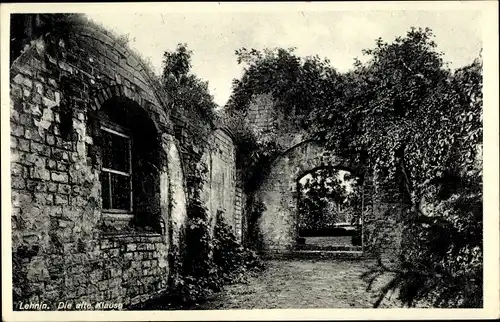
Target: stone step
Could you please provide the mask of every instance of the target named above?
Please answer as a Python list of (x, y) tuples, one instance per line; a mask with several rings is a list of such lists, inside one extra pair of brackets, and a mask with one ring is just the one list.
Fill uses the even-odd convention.
[(313, 250), (293, 250), (295, 251), (277, 252), (270, 252), (262, 255), (264, 258), (269, 259), (360, 259), (364, 257), (362, 251), (335, 251)]
[(322, 245), (300, 244), (296, 246), (297, 251), (298, 250), (312, 250), (333, 251), (362, 251), (362, 247), (360, 246), (346, 245)]

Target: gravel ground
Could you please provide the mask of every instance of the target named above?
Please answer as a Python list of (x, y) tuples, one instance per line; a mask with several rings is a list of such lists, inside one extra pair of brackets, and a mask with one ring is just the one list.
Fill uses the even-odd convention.
[[(192, 308), (205, 310), (216, 309), (268, 309), (277, 308), (281, 309), (292, 308), (371, 308), (377, 297), (376, 289), (383, 285), (383, 281), (375, 282), (373, 291), (366, 291), (366, 283), (359, 277), (374, 262), (367, 260), (269, 260), (267, 269), (258, 276), (252, 277), (245, 283), (229, 285), (222, 291), (204, 303)], [(384, 300), (380, 307), (400, 307), (395, 298)]]

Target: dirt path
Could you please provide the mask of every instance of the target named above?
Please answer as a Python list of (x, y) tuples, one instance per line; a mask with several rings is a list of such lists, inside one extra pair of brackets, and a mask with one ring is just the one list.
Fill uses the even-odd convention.
[[(268, 268), (258, 276), (250, 278), (246, 284), (227, 285), (224, 290), (213, 298), (192, 309), (236, 309), (309, 308), (371, 308), (378, 294), (374, 291), (366, 292), (366, 282), (360, 279), (360, 275), (365, 272), (372, 262), (360, 260), (273, 260), (268, 262)], [(381, 307), (399, 307), (395, 299), (383, 301)], [(374, 284), (375, 290), (383, 285), (382, 281)]]

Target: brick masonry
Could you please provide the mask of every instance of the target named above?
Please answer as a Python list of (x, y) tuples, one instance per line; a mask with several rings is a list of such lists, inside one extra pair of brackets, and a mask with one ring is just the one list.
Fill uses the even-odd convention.
[[(262, 240), (263, 251), (286, 251), (294, 248), (296, 244), (297, 210), (297, 181), (306, 173), (317, 168), (329, 166), (357, 172), (357, 167), (351, 161), (337, 157), (334, 151), (327, 151), (322, 145), (317, 142), (305, 140), (306, 136), (287, 122), (282, 112), (278, 110), (269, 95), (260, 95), (253, 98), (249, 108), (247, 122), (255, 133), (268, 136), (280, 144), (282, 151), (271, 166), (266, 177), (258, 189), (255, 202), (262, 202), (265, 209), (258, 221), (258, 226)], [(387, 187), (379, 188), (370, 173), (364, 175), (363, 243), (366, 254), (371, 254), (380, 252), (392, 256), (397, 253), (401, 240), (401, 228), (398, 220), (400, 213), (399, 195)]]
[(236, 150), (230, 134), (225, 129), (217, 129), (209, 136), (209, 144), (210, 148), (206, 150), (202, 160), (207, 164), (209, 172), (203, 191), (205, 192), (203, 197), (208, 210), (212, 217), (212, 225), (216, 224), (213, 216), (219, 211), (223, 213), (226, 223), (230, 225), (233, 229), (234, 234), (241, 240), (242, 236), (242, 209), (241, 204), (242, 192), (241, 185), (237, 185), (236, 162)]
[(258, 95), (253, 95), (251, 102), (250, 102), (245, 120), (255, 134), (265, 139), (275, 141), (282, 149), (284, 151), (296, 145), (305, 140), (306, 133), (292, 124), (289, 120), (290, 115), (286, 115), (286, 112), (276, 106), (276, 104), (270, 94), (260, 94)]
[[(137, 55), (124, 46), (111, 35), (93, 25), (76, 25), (62, 33), (48, 32), (31, 40), (22, 53), (12, 61), (10, 70), (11, 128), (11, 169), (13, 288), (14, 310), (18, 301), (31, 302), (45, 301), (53, 310), (60, 301), (110, 301), (128, 306), (142, 303), (168, 291), (170, 256), (173, 248), (183, 247), (180, 241), (187, 217), (186, 206), (194, 195), (189, 186), (200, 167), (208, 170), (201, 194), (211, 218), (220, 210), (241, 241), (247, 228), (245, 213), (247, 198), (242, 188), (241, 171), (235, 166), (236, 151), (229, 126), (224, 125), (224, 119), (207, 120), (199, 112), (172, 105), (156, 78)], [(273, 110), (274, 103), (267, 95), (254, 99), (246, 119), (257, 134), (275, 139), (283, 148), (283, 153), (275, 162), (257, 194), (257, 199), (265, 203), (266, 209), (259, 222), (266, 249), (284, 250), (293, 246), (295, 238), (296, 198), (294, 189), (296, 181), (303, 172), (324, 164), (352, 166), (316, 144), (304, 141), (304, 134), (287, 123), (283, 113)], [(150, 217), (151, 226), (135, 223), (134, 218), (113, 216), (103, 213), (101, 178), (102, 171), (99, 118), (116, 106), (125, 106), (127, 111), (139, 111), (147, 120), (144, 142), (153, 142), (157, 170), (150, 179), (143, 178), (150, 188), (140, 204)], [(395, 203), (371, 197), (378, 195), (374, 185), (367, 184), (365, 188), (365, 223), (372, 222), (374, 227), (385, 227), (390, 236), (395, 236), (394, 222), (383, 216), (384, 210)], [(371, 243), (372, 230), (366, 229), (366, 240)]]
[[(204, 151), (189, 141), (189, 127), (190, 115), (182, 120), (174, 117), (180, 113), (168, 103), (168, 93), (164, 93), (156, 79), (136, 55), (105, 32), (91, 25), (79, 25), (67, 31), (67, 36), (50, 33), (31, 41), (30, 45), (11, 63), (10, 80), (11, 113), (10, 117), (11, 139), (11, 167), (13, 286), (14, 310), (18, 301), (27, 302), (44, 301), (54, 310), (59, 301), (109, 301), (127, 306), (137, 304), (158, 296), (167, 290), (169, 274), (169, 252), (172, 246), (179, 246), (179, 239), (186, 220), (186, 204), (189, 199), (186, 183), (198, 157)], [(101, 164), (97, 117), (112, 100), (145, 113), (156, 136), (149, 138), (158, 143), (156, 152), (160, 157), (156, 179), (150, 182), (155, 186), (145, 203), (155, 204), (153, 218), (159, 228), (153, 230), (131, 224), (133, 220), (112, 218), (102, 212)], [(215, 209), (223, 208), (228, 216), (234, 216), (236, 200), (236, 181), (234, 165), (234, 147), (231, 139), (225, 132), (218, 130), (213, 133), (208, 154), (214, 162), (207, 193)], [(203, 124), (207, 130), (213, 131), (213, 124)]]

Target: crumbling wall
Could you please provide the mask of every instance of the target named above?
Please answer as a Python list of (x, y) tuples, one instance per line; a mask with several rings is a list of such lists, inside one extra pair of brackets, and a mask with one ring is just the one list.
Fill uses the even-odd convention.
[[(138, 56), (125, 47), (114, 36), (97, 26), (65, 21), (64, 28), (55, 28), (48, 15), (30, 15), (26, 17), (30, 29), (15, 34), (21, 44), (12, 54), (10, 87), (11, 113), (12, 238), (14, 309), (20, 309), (15, 304), (44, 301), (53, 311), (59, 302), (86, 301), (93, 304), (103, 300), (117, 308), (138, 304), (158, 296), (167, 291), (173, 248), (183, 248), (183, 232), (187, 218), (186, 207), (193, 195), (192, 184), (203, 167), (208, 169), (207, 205), (214, 210), (223, 210), (236, 233), (241, 235), (241, 185), (235, 174), (235, 149), (230, 136), (224, 131), (216, 130), (213, 121), (205, 119), (199, 112), (168, 104), (168, 95)], [(148, 191), (136, 205), (145, 212), (151, 212), (146, 220), (153, 220), (152, 228), (129, 217), (112, 216), (103, 212), (101, 178), (102, 167), (99, 118), (118, 106), (143, 113), (148, 120), (148, 139), (159, 162), (152, 162), (157, 171), (146, 183)], [(119, 116), (130, 119), (134, 114), (118, 112)], [(53, 29), (36, 30), (48, 25)], [(17, 22), (23, 27), (22, 16)]]
[[(179, 177), (172, 174), (183, 172), (178, 162), (174, 162), (165, 154), (159, 174), (162, 182), (159, 188), (163, 232), (133, 231), (111, 233), (102, 229), (103, 222), (99, 163), (97, 159), (99, 148), (95, 141), (94, 130), (90, 116), (112, 97), (125, 97), (145, 110), (161, 134), (174, 140), (164, 105), (150, 76), (137, 58), (110, 36), (90, 26), (77, 26), (68, 36), (49, 34), (35, 40), (11, 65), (11, 151), (12, 239), (14, 310), (17, 302), (44, 301), (53, 310), (59, 301), (105, 301), (127, 305), (143, 302), (165, 291), (169, 273), (167, 257), (169, 241), (168, 231), (171, 187), (178, 185)], [(181, 222), (185, 213), (174, 211), (176, 222)]]
[(241, 230), (241, 187), (237, 196), (236, 157), (236, 150), (230, 135), (221, 129), (217, 129), (209, 136), (209, 147), (203, 156), (202, 160), (207, 166), (208, 173), (203, 188), (203, 199), (208, 210), (213, 226), (215, 225), (215, 217), (218, 212), (222, 212), (224, 219), (233, 229), (234, 234), (241, 240), (242, 233)]
[[(351, 161), (337, 156), (333, 151), (328, 151), (317, 141), (305, 141), (289, 149), (285, 153), (281, 154), (271, 166), (267, 175), (256, 193), (256, 203), (261, 203), (264, 209), (257, 220), (259, 235), (262, 239), (262, 251), (275, 251), (280, 252), (292, 250), (296, 246), (298, 211), (297, 207), (298, 201), (297, 180), (310, 171), (322, 167), (332, 167), (357, 172), (357, 167)], [(398, 195), (391, 191), (384, 190), (375, 185), (371, 176), (365, 174), (364, 178), (363, 215), (363, 241), (366, 254), (384, 253), (391, 254), (397, 253), (400, 241), (400, 229), (398, 222), (399, 210)]]

